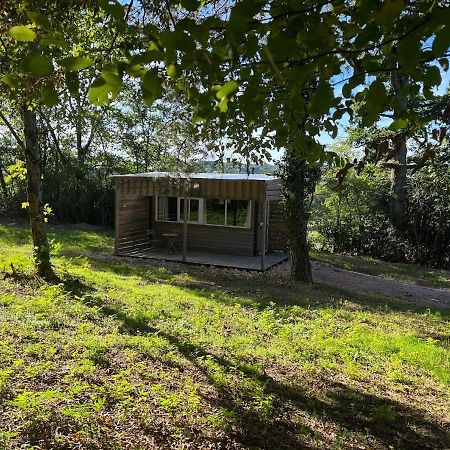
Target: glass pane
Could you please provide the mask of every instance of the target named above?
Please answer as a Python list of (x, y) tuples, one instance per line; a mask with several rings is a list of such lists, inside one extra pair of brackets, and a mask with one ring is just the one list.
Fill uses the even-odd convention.
[(160, 221), (165, 221), (167, 216), (167, 197), (165, 197), (159, 196), (157, 200), (157, 220)]
[(190, 199), (189, 202), (190, 211), (189, 212), (189, 221), (194, 222), (198, 222), (199, 220), (199, 200), (197, 199)]
[(227, 226), (242, 227), (249, 227), (250, 223), (249, 210), (249, 201), (245, 200), (227, 200)]
[(205, 217), (205, 223), (215, 225), (225, 225), (225, 201), (221, 199), (206, 199), (204, 204), (205, 212), (204, 211)]
[(180, 204), (180, 219), (179, 219), (182, 223), (184, 220), (184, 198), (180, 198), (179, 200)]
[(168, 202), (167, 209), (167, 216), (166, 220), (168, 221), (175, 222), (177, 221), (177, 197), (167, 197), (167, 204)]

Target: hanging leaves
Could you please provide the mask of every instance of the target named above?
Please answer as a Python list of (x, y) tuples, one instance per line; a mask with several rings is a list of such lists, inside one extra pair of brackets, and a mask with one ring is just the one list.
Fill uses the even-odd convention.
[(48, 56), (36, 53), (31, 53), (23, 58), (21, 65), (22, 70), (26, 73), (34, 77), (40, 78), (48, 76), (53, 74), (54, 69), (52, 59)]
[(57, 90), (56, 92), (54, 85), (52, 83), (48, 83), (43, 86), (42, 91), (42, 100), (45, 105), (50, 107), (55, 106), (59, 102)]
[(79, 56), (75, 57), (69, 57), (59, 60), (57, 63), (71, 72), (76, 72), (87, 68), (93, 65), (94, 61), (88, 57)]
[(161, 80), (155, 70), (147, 70), (141, 81), (142, 95), (143, 101), (147, 106), (151, 106), (154, 102), (156, 100), (162, 96), (163, 92), (163, 88)]
[(20, 26), (15, 26), (9, 29), (9, 35), (15, 39), (17, 41), (32, 41), (36, 39), (37, 37), (36, 33), (31, 29), (27, 26), (19, 25)]
[(117, 69), (113, 64), (104, 68), (99, 77), (93, 82), (89, 88), (88, 95), (90, 102), (95, 105), (98, 106), (109, 103), (117, 97), (122, 87), (122, 80), (117, 71)]

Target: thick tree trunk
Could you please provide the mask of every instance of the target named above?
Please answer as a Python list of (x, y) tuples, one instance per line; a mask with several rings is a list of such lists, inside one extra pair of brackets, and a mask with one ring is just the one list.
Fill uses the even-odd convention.
[(406, 203), (407, 195), (407, 154), (406, 135), (402, 133), (396, 136), (395, 141), (396, 153), (395, 160), (397, 161), (398, 165), (391, 170), (391, 193), (392, 195), (390, 203), (390, 216), (391, 222), (396, 229), (400, 231), (404, 231), (407, 223)]
[(55, 276), (51, 265), (48, 239), (45, 225), (43, 205), (42, 200), (42, 186), (40, 160), (36, 115), (34, 111), (24, 108), (23, 113), (23, 121), (25, 141), (25, 152), (27, 172), (27, 188), (31, 229), (34, 252), (35, 263), (38, 275), (47, 279), (53, 279)]
[[(402, 232), (405, 230), (407, 222), (406, 204), (407, 196), (407, 137), (406, 133), (398, 133), (394, 141), (396, 155), (394, 159), (397, 163), (396, 167), (391, 170), (391, 193), (392, 195), (390, 203), (390, 221), (397, 230)], [(399, 100), (394, 113), (394, 118), (400, 118), (408, 108), (406, 96), (402, 96), (401, 92), (403, 87), (408, 82), (407, 77), (399, 76), (397, 71), (393, 71), (391, 77), (391, 81), (393, 89)]]
[(0, 168), (0, 185), (4, 196), (6, 199), (9, 195), (8, 194), (8, 190), (5, 179), (3, 173), (4, 168), (1, 165)]
[(286, 150), (283, 183), (283, 192), (285, 213), (287, 224), (290, 253), (292, 265), (291, 272), (291, 276), (297, 280), (306, 283), (313, 283), (309, 253), (309, 247), (307, 241), (307, 227), (309, 215), (306, 206), (308, 195), (307, 164), (305, 160), (298, 160), (296, 155), (291, 155), (289, 150)]

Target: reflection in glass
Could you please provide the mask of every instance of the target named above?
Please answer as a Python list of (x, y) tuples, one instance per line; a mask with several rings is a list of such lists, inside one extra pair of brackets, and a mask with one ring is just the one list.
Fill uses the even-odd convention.
[(225, 201), (222, 199), (206, 199), (205, 202), (204, 212), (205, 218), (204, 223), (212, 225), (225, 225)]
[(227, 226), (238, 227), (249, 227), (250, 220), (249, 209), (249, 201), (245, 200), (227, 200)]

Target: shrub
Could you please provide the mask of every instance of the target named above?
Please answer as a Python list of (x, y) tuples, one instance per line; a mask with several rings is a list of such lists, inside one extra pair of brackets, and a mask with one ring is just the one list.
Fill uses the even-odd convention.
[(450, 267), (450, 162), (441, 157), (427, 167), (408, 177), (407, 198), (408, 229), (402, 234), (398, 233), (389, 222), (390, 183), (388, 170), (369, 164), (359, 176), (351, 170), (342, 185), (338, 187), (334, 170), (326, 171), (316, 191), (310, 223), (309, 235), (312, 246), (319, 250), (342, 253), (368, 255), (377, 258), (400, 262), (411, 262), (440, 267)]

